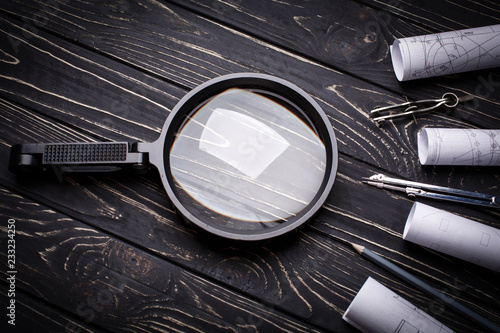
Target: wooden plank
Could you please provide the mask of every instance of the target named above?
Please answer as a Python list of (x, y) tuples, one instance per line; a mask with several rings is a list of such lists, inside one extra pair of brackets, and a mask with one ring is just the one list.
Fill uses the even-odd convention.
[[(0, 195), (3, 208), (0, 214), (3, 221), (14, 218), (16, 229), (16, 288), (24, 290), (67, 311), (81, 320), (76, 320), (75, 327), (92, 325), (115, 331), (153, 332), (174, 331), (245, 331), (256, 325), (262, 330), (308, 332), (318, 332), (313, 326), (285, 314), (278, 309), (250, 299), (243, 294), (229, 290), (204, 277), (141, 250), (27, 198), (0, 186)], [(7, 272), (5, 251), (1, 251), (2, 276)], [(6, 225), (1, 225), (2, 232), (6, 235)], [(21, 306), (18, 319), (22, 321)], [(35, 313), (39, 306), (32, 304)]]
[[(124, 138), (151, 141), (157, 138), (164, 121), (173, 106), (185, 91), (174, 86), (167, 85), (162, 81), (137, 71), (132, 71), (132, 76), (127, 76), (128, 67), (106, 58), (95, 55), (92, 59), (85, 56), (85, 51), (68, 43), (56, 44), (38, 35), (30, 34), (29, 30), (24, 30), (23, 23), (18, 23), (17, 28), (6, 20), (2, 20), (2, 45), (10, 45), (6, 55), (12, 61), (2, 62), (2, 94), (14, 100), (21, 101), (28, 106), (74, 126), (86, 127), (94, 134), (92, 140), (123, 140)], [(140, 133), (141, 137), (133, 137)], [(8, 41), (15, 40), (12, 44)]]
[[(10, 323), (3, 321), (1, 326), (8, 332), (30, 332), (36, 327), (39, 332), (89, 333), (94, 332), (98, 333), (103, 332), (100, 328), (91, 325), (70, 315), (63, 310), (51, 307), (50, 305), (35, 298), (31, 295), (26, 294), (18, 288), (15, 290), (15, 297), (9, 297), (10, 289), (2, 284), (0, 287), (0, 292), (1, 298), (6, 300), (15, 299), (15, 319)], [(7, 321), (11, 321), (10, 317), (7, 317)]]
[(498, 15), (500, 11), (500, 4), (495, 1), (482, 1), (480, 2), (467, 0), (458, 2), (438, 2), (427, 0), (412, 2), (395, 0), (391, 1), (365, 0), (360, 1), (369, 6), (380, 9), (390, 15), (396, 15), (404, 19), (405, 21), (428, 27), (434, 32), (465, 29), (467, 28), (498, 24), (500, 23)]

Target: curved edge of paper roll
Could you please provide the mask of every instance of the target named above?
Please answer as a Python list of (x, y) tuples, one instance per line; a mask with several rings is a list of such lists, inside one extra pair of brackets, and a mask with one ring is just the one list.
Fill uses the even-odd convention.
[(406, 240), (411, 227), (417, 208), (418, 205), (420, 205), (420, 203), (415, 201), (409, 213), (405, 226), (403, 233), (403, 239)]
[(369, 276), (354, 298), (342, 318), (347, 322), (359, 330), (364, 333), (381, 332), (394, 332), (396, 327), (400, 328), (396, 332), (454, 332), (423, 310), (417, 307), (401, 296), (371, 277)]
[[(370, 320), (367, 318), (366, 313), (363, 316), (363, 312), (367, 310), (366, 306), (370, 307), (369, 301), (372, 301), (371, 292), (380, 290), (380, 288), (386, 288), (373, 278), (369, 276), (368, 277), (352, 301), (342, 317), (342, 319), (348, 323), (353, 326), (361, 332), (366, 333), (370, 333)], [(358, 320), (360, 316), (368, 322)], [(354, 311), (353, 317), (355, 318), (351, 318), (350, 313)], [(370, 312), (368, 315), (372, 313)]]
[(429, 138), (428, 133), (426, 128), (423, 128), (417, 135), (418, 155), (420, 163), (423, 165), (427, 165), (428, 161), (429, 153), (428, 148), (429, 150)]
[(404, 71), (405, 67), (404, 60), (401, 50), (401, 42), (397, 39), (396, 39), (390, 49), (392, 62), (394, 70), (396, 76), (399, 81), (403, 81), (407, 78), (404, 77)]

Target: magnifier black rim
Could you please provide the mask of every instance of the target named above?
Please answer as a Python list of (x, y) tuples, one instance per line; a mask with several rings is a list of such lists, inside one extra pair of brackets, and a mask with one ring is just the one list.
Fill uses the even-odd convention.
[[(179, 214), (186, 220), (211, 233), (228, 239), (253, 241), (267, 239), (281, 235), (297, 228), (314, 216), (321, 207), (329, 194), (335, 179), (338, 163), (338, 155), (336, 137), (325, 113), (312, 97), (295, 85), (285, 80), (267, 74), (251, 73), (239, 73), (221, 76), (210, 80), (193, 89), (178, 102), (165, 122), (158, 142), (163, 143), (162, 156), (162, 163), (158, 167), (167, 194)], [(169, 157), (171, 148), (175, 140), (175, 135), (184, 120), (186, 115), (192, 113), (195, 108), (211, 97), (231, 88), (252, 88), (267, 90), (282, 96), (295, 103), (309, 118), (312, 122), (316, 131), (325, 145), (327, 159), (325, 176), (317, 194), (305, 208), (301, 211), (293, 222), (285, 222), (280, 226), (255, 231), (243, 230), (231, 230), (206, 223), (191, 213), (182, 203), (175, 192), (175, 181), (169, 169)]]

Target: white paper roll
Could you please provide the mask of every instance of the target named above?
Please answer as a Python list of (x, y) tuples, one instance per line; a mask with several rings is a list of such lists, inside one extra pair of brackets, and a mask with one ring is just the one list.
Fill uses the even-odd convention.
[(444, 211), (418, 202), (415, 202), (411, 210), (406, 223), (403, 235), (403, 239), (476, 264), (500, 272), (500, 230)]
[(412, 37), (396, 39), (391, 48), (391, 54), (394, 70), (398, 80), (403, 81), (429, 77), (445, 75), (500, 66), (500, 25), (488, 26)]
[(370, 277), (369, 277), (364, 284), (344, 314), (343, 319), (364, 333), (393, 332), (426, 332), (449, 333), (453, 331), (423, 311), (419, 309), (400, 296)]
[(424, 128), (418, 134), (418, 154), (421, 165), (457, 165), (480, 166), (500, 166), (500, 129), (458, 129), (436, 128)]

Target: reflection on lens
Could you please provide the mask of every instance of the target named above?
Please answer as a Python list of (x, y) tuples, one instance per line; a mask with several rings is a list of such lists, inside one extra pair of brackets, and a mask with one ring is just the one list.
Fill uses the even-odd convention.
[(236, 88), (232, 88), (213, 97), (187, 119), (178, 133), (170, 152), (170, 169), (178, 187), (175, 189), (182, 204), (194, 215), (213, 225), (240, 230), (256, 230), (268, 228), (278, 225), (297, 215), (313, 200), (321, 186), (325, 174), (326, 158), (325, 146), (309, 123), (305, 115), (283, 99), (262, 93)]

